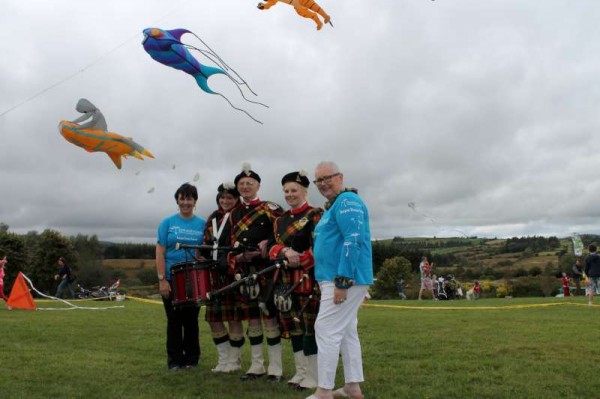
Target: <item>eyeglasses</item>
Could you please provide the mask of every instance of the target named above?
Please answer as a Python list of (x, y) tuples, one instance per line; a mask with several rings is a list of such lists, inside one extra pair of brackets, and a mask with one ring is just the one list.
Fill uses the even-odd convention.
[(335, 174), (324, 176), (315, 180), (313, 180), (313, 182), (315, 185), (319, 185), (326, 184), (330, 183), (331, 179), (334, 177), (341, 175), (341, 173), (335, 173)]

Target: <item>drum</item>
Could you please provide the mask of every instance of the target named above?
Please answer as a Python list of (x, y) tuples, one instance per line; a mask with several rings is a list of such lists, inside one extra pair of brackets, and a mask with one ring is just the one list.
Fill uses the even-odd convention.
[[(309, 276), (301, 282), (294, 290), (293, 292), (297, 294), (304, 295), (309, 295), (313, 293), (313, 279)], [(296, 284), (298, 282), (303, 278), (304, 274), (309, 274), (302, 268), (296, 268), (292, 270), (292, 284)]]
[(213, 261), (191, 261), (177, 263), (172, 265), (170, 270), (171, 276), (173, 304), (175, 307), (186, 306), (196, 306), (206, 300), (207, 294), (210, 290), (210, 280), (208, 268), (213, 265)]

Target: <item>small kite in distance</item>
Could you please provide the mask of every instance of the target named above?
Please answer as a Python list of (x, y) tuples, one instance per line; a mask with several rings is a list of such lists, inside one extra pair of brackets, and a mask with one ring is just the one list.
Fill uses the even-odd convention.
[(573, 233), (572, 236), (572, 240), (574, 252), (574, 255), (578, 257), (582, 256), (584, 247), (582, 240), (578, 233)]
[[(329, 23), (333, 27), (330, 16), (313, 0), (286, 0), (285, 3), (293, 6), (297, 14), (305, 18), (311, 19), (317, 24), (317, 30), (321, 30), (323, 24), (319, 18), (319, 14), (323, 19), (325, 24)], [(259, 3), (257, 8), (261, 10), (267, 10), (282, 0), (268, 0), (264, 3)]]
[[(410, 201), (409, 203), (408, 201), (408, 207), (410, 208), (416, 213), (430, 220), (433, 224), (439, 228), (441, 228), (440, 224), (432, 217), (424, 213), (417, 209), (417, 205), (414, 201)], [(458, 232), (466, 238), (468, 238), (468, 235), (462, 231), (457, 229), (452, 229), (450, 230)]]

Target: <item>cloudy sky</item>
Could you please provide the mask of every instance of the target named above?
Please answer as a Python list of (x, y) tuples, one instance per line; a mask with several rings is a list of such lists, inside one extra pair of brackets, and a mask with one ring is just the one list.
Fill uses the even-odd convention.
[[(267, 11), (259, 11), (254, 0), (171, 0), (103, 0), (3, 0), (0, 5), (0, 55), (0, 221), (17, 233), (55, 229), (67, 235), (96, 234), (100, 239), (124, 242), (154, 242), (156, 227), (162, 218), (177, 211), (172, 195), (181, 182), (192, 181), (200, 190), (197, 214), (206, 217), (215, 207), (216, 186), (238, 174), (244, 161), (262, 176), (261, 198), (285, 204), (279, 180), (288, 172), (305, 168), (311, 176), (320, 160), (335, 160), (343, 171), (347, 185), (357, 187), (370, 208), (372, 237), (477, 235), (484, 238), (600, 232), (599, 140), (600, 122), (600, 2), (592, 0), (375, 0), (319, 0), (319, 4), (330, 14), (334, 25), (316, 31), (313, 21), (299, 17), (289, 5), (281, 3)], [(209, 86), (263, 122), (263, 126), (230, 107), (224, 99), (202, 92), (191, 76), (153, 61), (141, 46), (143, 28), (185, 28), (197, 34), (231, 67), (240, 74), (269, 108), (245, 102), (234, 83), (224, 76), (210, 77)], [(129, 157), (118, 171), (104, 153), (89, 153), (65, 141), (56, 129), (60, 120), (80, 117), (74, 108), (79, 98), (87, 98), (103, 111), (110, 131), (132, 137), (157, 157), (143, 161)], [(311, 203), (321, 206), (324, 202), (314, 186), (310, 187)], [(182, 41), (200, 47), (199, 39), (185, 34)], [(199, 55), (201, 63), (212, 64)]]

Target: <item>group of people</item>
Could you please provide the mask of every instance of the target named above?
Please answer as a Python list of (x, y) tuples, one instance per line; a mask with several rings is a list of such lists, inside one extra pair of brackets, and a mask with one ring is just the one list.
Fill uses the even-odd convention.
[[(207, 301), (206, 317), (218, 355), (218, 361), (212, 372), (227, 373), (241, 370), (241, 353), (247, 337), (250, 348), (250, 366), (240, 378), (243, 382), (263, 378), (275, 384), (283, 380), (282, 339), (291, 341), (296, 372), (287, 383), (298, 390), (316, 389), (309, 399), (327, 399), (335, 397), (363, 398), (359, 383), (364, 380), (361, 349), (357, 328), (357, 313), (373, 282), (372, 256), (368, 209), (355, 190), (346, 188), (343, 174), (334, 162), (321, 162), (316, 166), (313, 182), (326, 201), (323, 209), (308, 204), (309, 179), (303, 171), (288, 172), (281, 179), (283, 194), (288, 207), (286, 211), (276, 203), (259, 199), (261, 177), (247, 164), (231, 183), (223, 183), (218, 187), (216, 196), (217, 208), (206, 220), (193, 214), (198, 197), (196, 186), (185, 183), (174, 194), (180, 211), (164, 219), (159, 225), (156, 252), (156, 261), (159, 286), (167, 318), (167, 365), (170, 370), (195, 367), (200, 357), (198, 318), (199, 306), (173, 306), (172, 265), (190, 261), (189, 254), (179, 248), (184, 244), (198, 248), (193, 261), (214, 265), (208, 269), (211, 291), (220, 293)], [(341, 352), (344, 369), (345, 385), (334, 390), (336, 370)], [(268, 364), (265, 368), (263, 343), (266, 337)]]
[(581, 289), (581, 284), (582, 280), (585, 281), (585, 295), (588, 296), (588, 303), (591, 307), (593, 303), (593, 297), (599, 293), (600, 293), (600, 257), (597, 252), (597, 246), (591, 243), (588, 247), (589, 254), (585, 259), (585, 265), (582, 265), (582, 260), (577, 258), (571, 270), (571, 277), (565, 272), (561, 272), (561, 285), (563, 292), (563, 296), (567, 297), (571, 295), (571, 282), (575, 284), (574, 296), (580, 295)]
[[(71, 298), (75, 297), (74, 293), (71, 287), (71, 284), (73, 280), (71, 268), (66, 264), (66, 260), (62, 257), (59, 257), (57, 261), (59, 270), (58, 273), (54, 275), (54, 279), (59, 282), (55, 296), (60, 299), (64, 290), (67, 289)], [(5, 255), (0, 261), (0, 296), (7, 304), (7, 308), (12, 309), (8, 304), (8, 299), (4, 292), (4, 285), (5, 267), (8, 262), (8, 257)]]

